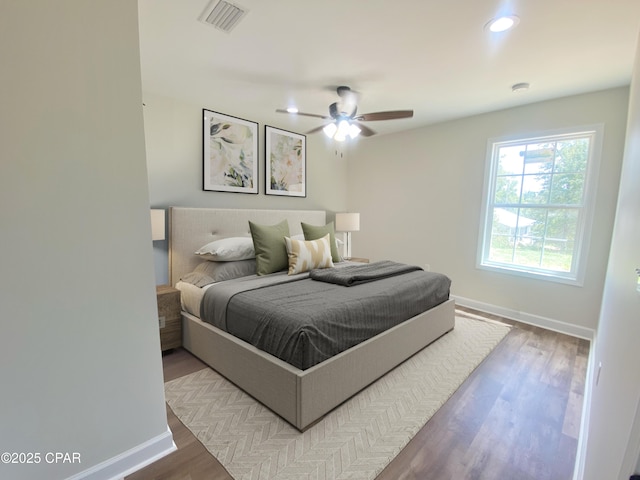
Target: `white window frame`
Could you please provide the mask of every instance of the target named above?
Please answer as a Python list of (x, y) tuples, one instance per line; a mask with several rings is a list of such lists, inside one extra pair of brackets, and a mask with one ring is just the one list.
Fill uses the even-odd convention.
[[(480, 269), (580, 286), (583, 286), (588, 257), (590, 234), (593, 221), (598, 174), (601, 159), (604, 124), (596, 124), (514, 136), (490, 138), (487, 143), (485, 173), (476, 266)], [(582, 207), (579, 208), (578, 222), (571, 272), (561, 272), (545, 269), (508, 263), (502, 263), (489, 260), (489, 253), (492, 229), (494, 204), (498, 162), (497, 154), (499, 147), (526, 144), (556, 140), (577, 135), (591, 136), (589, 156), (586, 173)]]

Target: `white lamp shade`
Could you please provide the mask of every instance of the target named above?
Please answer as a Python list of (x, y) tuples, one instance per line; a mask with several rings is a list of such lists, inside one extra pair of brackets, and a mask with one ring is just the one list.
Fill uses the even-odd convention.
[(323, 129), (324, 132), (327, 137), (332, 138), (336, 132), (337, 131), (337, 127), (335, 123), (331, 123), (326, 125)]
[(335, 219), (335, 227), (336, 231), (347, 232), (359, 231), (360, 227), (360, 213), (337, 213)]
[(152, 237), (153, 241), (165, 239), (165, 209), (151, 209), (150, 212), (151, 217)]
[(340, 142), (345, 140), (350, 131), (350, 125), (348, 121), (346, 120), (341, 120), (338, 124), (337, 130), (333, 138), (337, 141), (341, 141)]
[(349, 128), (349, 136), (353, 139), (354, 139), (361, 133), (361, 129), (356, 125), (355, 124), (351, 124)]

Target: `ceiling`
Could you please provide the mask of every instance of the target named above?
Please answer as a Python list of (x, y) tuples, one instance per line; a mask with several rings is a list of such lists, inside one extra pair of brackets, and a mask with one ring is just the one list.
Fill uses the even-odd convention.
[[(339, 100), (334, 88), (344, 84), (359, 92), (358, 111), (364, 113), (388, 110), (414, 109), (414, 118), (365, 123), (380, 134), (396, 132), (456, 118), (564, 96), (615, 87), (629, 84), (640, 27), (640, 0), (450, 0), (230, 0), (248, 12), (229, 34), (198, 20), (212, 0), (139, 0), (140, 47), (143, 91), (195, 103), (201, 107), (302, 133), (324, 124), (322, 119), (275, 113), (276, 109), (295, 105), (303, 112), (328, 115), (328, 104)], [(488, 21), (502, 13), (519, 15), (520, 23), (515, 29), (497, 35), (483, 28)], [(522, 82), (531, 83), (528, 92), (512, 93), (511, 85)]]

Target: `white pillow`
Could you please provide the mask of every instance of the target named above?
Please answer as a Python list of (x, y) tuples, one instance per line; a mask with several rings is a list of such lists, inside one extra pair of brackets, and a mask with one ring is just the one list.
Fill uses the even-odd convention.
[(313, 269), (324, 268), (330, 268), (334, 266), (332, 259), (330, 244), (330, 233), (320, 239), (309, 241), (301, 241), (285, 236), (285, 241), (289, 262), (289, 266), (288, 275), (302, 273)]
[(195, 254), (212, 261), (234, 261), (245, 260), (255, 258), (255, 252), (252, 237), (228, 237), (211, 242), (197, 250)]

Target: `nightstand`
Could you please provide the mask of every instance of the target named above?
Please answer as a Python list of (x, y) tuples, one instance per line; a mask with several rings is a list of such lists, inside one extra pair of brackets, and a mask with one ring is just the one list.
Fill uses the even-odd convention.
[(164, 351), (180, 347), (182, 344), (182, 324), (180, 312), (181, 308), (180, 299), (180, 291), (169, 285), (156, 286), (158, 312), (160, 332), (161, 350)]

